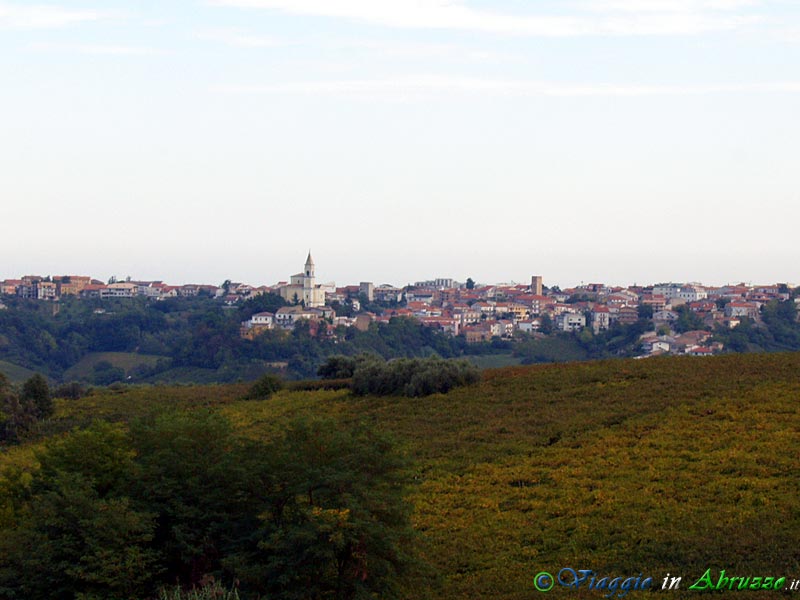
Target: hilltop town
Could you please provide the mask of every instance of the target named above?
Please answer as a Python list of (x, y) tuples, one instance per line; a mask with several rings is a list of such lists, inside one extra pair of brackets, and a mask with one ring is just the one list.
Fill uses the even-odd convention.
[(559, 332), (606, 332), (616, 325), (649, 324), (640, 336), (641, 356), (671, 353), (705, 356), (725, 350), (721, 342), (710, 342), (714, 328), (734, 329), (745, 319), (758, 323), (763, 305), (770, 302), (800, 301), (787, 284), (706, 286), (700, 283), (663, 283), (645, 286), (635, 285), (624, 287), (593, 283), (563, 289), (545, 285), (542, 276), (535, 275), (525, 284), (483, 284), (446, 278), (422, 281), (402, 287), (366, 282), (338, 287), (332, 283), (317, 283), (315, 262), (309, 252), (302, 271), (272, 286), (226, 281), (220, 285), (194, 284), (175, 286), (162, 281), (112, 280), (105, 283), (88, 276), (25, 276), (0, 282), (0, 294), (57, 303), (67, 298), (106, 300), (142, 297), (156, 302), (179, 297), (206, 297), (229, 307), (269, 293), (280, 297), (286, 304), (274, 311), (259, 311), (241, 323), (240, 336), (251, 340), (267, 330), (292, 330), (301, 322), (308, 324), (311, 335), (335, 336), (338, 327), (367, 329), (372, 322), (387, 323), (393, 318), (407, 317), (449, 336), (462, 336), (468, 344), (532, 336), (540, 337)]

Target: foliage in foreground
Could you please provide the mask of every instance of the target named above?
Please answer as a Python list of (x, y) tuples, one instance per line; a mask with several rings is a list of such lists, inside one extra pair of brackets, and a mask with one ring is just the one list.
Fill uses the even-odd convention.
[[(481, 383), (421, 402), (399, 402), (393, 397), (354, 397), (343, 391), (298, 392), (284, 389), (270, 402), (237, 401), (246, 392), (246, 385), (218, 386), (129, 387), (116, 394), (104, 389), (80, 400), (56, 402), (55, 422), (83, 422), (93, 415), (125, 423), (167, 405), (196, 410), (210, 407), (223, 413), (244, 434), (254, 439), (279, 438), (286, 416), (327, 415), (341, 423), (366, 421), (404, 443), (411, 455), (414, 478), (407, 497), (414, 507), (413, 522), (425, 557), (440, 574), (439, 586), (422, 591), (406, 575), (408, 598), (528, 600), (539, 595), (532, 586), (534, 574), (567, 566), (593, 569), (601, 575), (683, 575), (682, 590), (668, 595), (676, 600), (698, 596), (684, 588), (708, 568), (733, 574), (798, 574), (797, 533), (800, 528), (800, 480), (796, 476), (796, 457), (800, 451), (800, 353), (736, 355), (710, 358), (673, 357), (510, 368), (485, 372)], [(0, 467), (16, 463), (30, 470), (32, 446), (27, 442), (0, 453)], [(0, 541), (10, 517), (3, 504), (10, 488), (27, 490), (30, 484), (15, 483), (9, 472), (0, 479)], [(601, 593), (553, 589), (557, 597), (600, 598)], [(635, 591), (625, 598), (645, 597)]]
[(50, 390), (46, 379), (40, 374), (35, 374), (26, 381), (19, 392), (13, 389), (5, 375), (0, 372), (0, 442), (7, 441), (16, 442), (33, 431), (37, 426), (39, 422), (52, 416), (54, 408)]
[(217, 582), (213, 582), (202, 586), (202, 587), (189, 590), (184, 590), (180, 586), (176, 586), (170, 589), (161, 589), (159, 592), (158, 600), (241, 600), (237, 588), (227, 589)]
[(129, 431), (121, 425), (100, 422), (66, 436), (48, 440), (37, 456), (40, 468), (31, 475), (18, 469), (4, 473), (0, 494), (4, 517), (0, 522), (0, 598), (15, 600), (67, 598), (138, 600), (154, 597), (158, 587), (177, 580), (191, 588), (211, 576), (241, 581), (241, 598), (293, 599), (297, 598), (354, 600), (378, 593), (384, 598), (393, 598), (398, 578), (411, 563), (409, 512), (401, 497), (404, 463), (387, 438), (360, 426), (344, 428), (331, 421), (295, 421), (283, 437), (268, 443), (242, 440), (234, 436), (228, 422), (216, 412), (171, 412), (135, 423)]

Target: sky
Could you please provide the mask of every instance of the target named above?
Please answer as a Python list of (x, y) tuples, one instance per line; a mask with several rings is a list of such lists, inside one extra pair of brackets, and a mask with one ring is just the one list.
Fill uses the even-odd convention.
[(40, 0), (0, 0), (0, 279), (26, 275), (84, 274), (189, 283), (235, 281), (270, 285), (300, 271), (311, 248), (320, 281), (404, 284), (439, 277), (486, 282), (527, 282), (534, 273), (563, 287), (591, 281), (615, 284), (697, 281), (709, 284), (798, 282), (800, 199), (800, 3), (795, 0)]

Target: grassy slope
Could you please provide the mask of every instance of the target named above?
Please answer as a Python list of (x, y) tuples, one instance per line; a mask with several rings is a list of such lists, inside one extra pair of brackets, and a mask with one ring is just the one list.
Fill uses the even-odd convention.
[(106, 361), (110, 363), (115, 367), (123, 368), (127, 376), (135, 368), (140, 365), (153, 366), (161, 358), (165, 358), (160, 356), (121, 352), (97, 352), (88, 354), (65, 372), (62, 378), (65, 381), (91, 378), (94, 366), (102, 361)]
[(470, 355), (465, 358), (481, 369), (486, 369), (499, 368), (511, 366), (517, 366), (521, 364), (521, 359), (517, 358), (510, 354), (497, 354), (475, 355)]
[(0, 360), (0, 372), (6, 375), (11, 382), (17, 384), (22, 383), (31, 377), (36, 372), (9, 362)]
[(800, 528), (800, 482), (796, 460), (800, 446), (800, 354), (786, 355), (741, 355), (704, 360), (672, 358), (643, 361), (617, 361), (507, 369), (491, 373), (478, 390), (463, 389), (446, 396), (406, 402), (398, 411), (397, 400), (373, 399), (361, 402), (359, 409), (410, 442), (418, 461), (418, 484), (412, 496), (416, 509), (416, 523), (431, 545), (430, 555), (445, 575), (439, 598), (530, 598), (533, 574), (567, 565), (621, 575), (644, 573), (663, 577), (668, 570), (698, 577), (709, 567), (800, 574), (795, 538)]
[[(531, 577), (540, 570), (556, 571), (563, 566), (590, 568), (605, 574), (663, 577), (667, 571), (684, 576), (684, 588), (710, 567), (738, 574), (799, 575), (800, 481), (796, 460), (800, 446), (800, 354), (738, 355), (714, 358), (672, 358), (510, 368), (488, 372), (481, 385), (423, 399), (353, 398), (346, 392), (283, 392), (267, 402), (237, 401), (243, 387), (138, 389), (111, 397), (96, 396), (58, 408), (62, 423), (81, 423), (94, 414), (120, 419), (151, 410), (156, 395), (160, 403), (195, 404), (222, 403), (221, 408), (246, 435), (269, 435), (279, 427), (279, 418), (296, 414), (327, 414), (350, 420), (365, 419), (394, 434), (415, 458), (414, 484), (409, 495), (415, 507), (414, 521), (426, 545), (426, 556), (441, 572), (439, 585), (417, 597), (527, 599), (535, 596)], [(585, 594), (559, 589), (551, 593), (578, 598)], [(0, 454), (0, 466), (17, 453)], [(584, 597), (603, 597), (596, 591)]]

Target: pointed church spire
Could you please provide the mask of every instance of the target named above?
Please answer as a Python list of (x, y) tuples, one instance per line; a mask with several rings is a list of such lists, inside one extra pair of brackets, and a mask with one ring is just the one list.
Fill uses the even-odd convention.
[(305, 276), (304, 282), (305, 280), (304, 286), (314, 287), (315, 266), (311, 254), (310, 249), (306, 261), (304, 268)]

